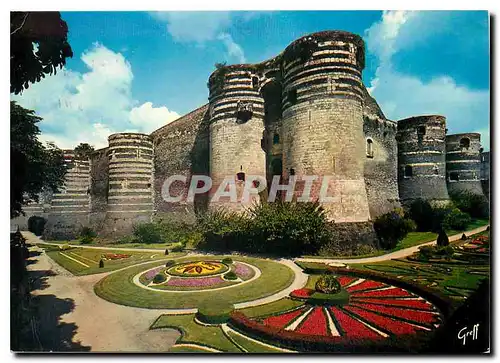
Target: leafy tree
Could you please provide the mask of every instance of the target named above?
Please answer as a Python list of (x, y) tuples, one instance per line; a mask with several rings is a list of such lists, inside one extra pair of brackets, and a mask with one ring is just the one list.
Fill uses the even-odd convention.
[(39, 194), (47, 190), (57, 191), (63, 182), (66, 171), (63, 151), (50, 142), (45, 146), (37, 139), (40, 132), (37, 123), (42, 119), (35, 115), (34, 111), (25, 109), (11, 100), (11, 141), (10, 145), (11, 167), (11, 218), (24, 214), (21, 207), (31, 201), (39, 202)]
[(90, 145), (87, 143), (80, 143), (79, 145), (75, 147), (74, 152), (75, 152), (75, 156), (80, 159), (85, 159), (89, 157), (90, 155), (94, 150), (94, 148)]
[(65, 65), (67, 57), (73, 57), (73, 52), (67, 40), (68, 28), (66, 22), (62, 20), (59, 12), (11, 12), (10, 19), (10, 41), (11, 45), (10, 56), (10, 83), (11, 93), (18, 94), (29, 87), (29, 83), (39, 82), (47, 74), (55, 74), (57, 67), (61, 68)]

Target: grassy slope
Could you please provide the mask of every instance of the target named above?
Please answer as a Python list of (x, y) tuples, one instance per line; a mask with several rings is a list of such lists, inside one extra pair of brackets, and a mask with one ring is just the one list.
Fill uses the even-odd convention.
[[(293, 282), (294, 274), (291, 269), (281, 264), (268, 260), (238, 257), (237, 259), (233, 255), (233, 260), (240, 260), (252, 264), (261, 270), (262, 276), (256, 280), (243, 285), (217, 291), (205, 291), (182, 294), (176, 294), (146, 290), (133, 284), (132, 279), (138, 273), (156, 265), (153, 263), (129, 268), (109, 275), (104, 278), (96, 284), (95, 289), (97, 295), (107, 300), (120, 304), (139, 307), (152, 308), (193, 308), (198, 306), (200, 302), (207, 299), (220, 298), (225, 299), (233, 303), (249, 301), (268, 296), (287, 287)], [(179, 259), (182, 261), (197, 260), (197, 258), (188, 257)], [(210, 256), (210, 259), (221, 259), (225, 256)]]
[[(111, 271), (135, 264), (148, 261), (159, 260), (167, 258), (174, 258), (186, 255), (183, 253), (177, 253), (166, 256), (160, 253), (144, 252), (127, 252), (112, 250), (102, 250), (79, 248), (65, 250), (60, 252), (56, 251), (46, 251), (47, 255), (53, 259), (57, 263), (75, 275), (84, 275), (100, 273)], [(104, 268), (99, 268), (100, 256), (107, 253), (121, 253), (131, 255), (131, 257), (125, 259), (104, 261)], [(61, 254), (61, 252), (89, 266), (88, 268), (72, 260)]]

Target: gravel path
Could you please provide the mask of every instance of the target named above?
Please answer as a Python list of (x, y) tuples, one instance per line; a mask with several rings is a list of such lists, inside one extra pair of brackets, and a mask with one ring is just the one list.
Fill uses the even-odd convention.
[[(171, 329), (166, 329), (150, 331), (149, 327), (163, 311), (128, 307), (114, 304), (99, 298), (93, 291), (93, 285), (107, 274), (107, 273), (77, 277), (71, 274), (52, 261), (43, 251), (39, 256), (32, 257), (33, 262), (27, 267), (34, 274), (41, 275), (44, 281), (40, 289), (33, 291), (33, 295), (40, 296), (41, 310), (44, 315), (59, 315), (55, 310), (54, 299), (67, 302), (73, 302), (74, 306), (70, 311), (58, 316), (57, 324), (43, 324), (43, 315), (42, 320), (40, 335), (61, 335), (59, 331), (65, 326), (75, 325), (74, 333), (65, 336), (72, 341), (65, 346), (78, 345), (88, 347), (95, 352), (165, 352), (173, 345), (180, 335), (178, 331)], [(60, 346), (55, 348), (45, 345), (44, 349), (60, 349)], [(31, 250), (40, 251), (36, 246)]]

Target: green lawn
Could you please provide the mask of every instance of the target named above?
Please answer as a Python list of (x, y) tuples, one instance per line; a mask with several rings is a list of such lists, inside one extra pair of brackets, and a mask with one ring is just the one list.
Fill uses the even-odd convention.
[[(185, 255), (185, 253), (181, 253), (171, 254), (167, 256), (160, 252), (156, 253), (150, 252), (126, 252), (114, 250), (109, 250), (93, 249), (81, 247), (62, 250), (51, 250), (54, 248), (48, 248), (43, 245), (42, 248), (46, 247), (46, 254), (57, 263), (75, 275), (86, 275), (106, 272), (115, 270), (143, 262), (173, 258)], [(99, 262), (103, 255), (108, 253), (118, 253), (130, 255), (128, 258), (116, 260), (105, 260), (103, 268), (99, 268)]]
[[(155, 321), (151, 327), (151, 329), (165, 328), (177, 328), (181, 333), (181, 337), (176, 343), (191, 343), (202, 344), (225, 352), (236, 353), (241, 353), (242, 351), (235, 346), (224, 334), (220, 326), (213, 326), (208, 327), (197, 324), (194, 320), (194, 314), (187, 315), (162, 315)], [(172, 352), (182, 350), (180, 351), (188, 352), (191, 348), (182, 347), (176, 348), (173, 346), (170, 351)], [(201, 350), (193, 349), (192, 352), (201, 352)]]
[(93, 247), (95, 246), (102, 247), (106, 247), (118, 249), (123, 248), (150, 249), (164, 250), (167, 248), (171, 248), (176, 243), (156, 243), (152, 244), (134, 243), (119, 243), (107, 241), (94, 241), (94, 243), (88, 244), (81, 244), (80, 240), (76, 239), (77, 240), (62, 240), (58, 241), (54, 240), (43, 241), (47, 243), (61, 245), (65, 244), (83, 246), (81, 247), (89, 246)]
[[(231, 256), (233, 260), (247, 262), (259, 268), (262, 274), (258, 279), (241, 285), (218, 291), (205, 291), (184, 293), (158, 292), (144, 289), (135, 285), (131, 280), (137, 274), (159, 264), (154, 262), (140, 266), (134, 266), (111, 274), (102, 279), (95, 286), (95, 291), (98, 296), (112, 302), (124, 305), (148, 308), (196, 308), (203, 301), (218, 298), (234, 303), (249, 301), (271, 295), (286, 288), (293, 282), (294, 274), (292, 270), (286, 266), (269, 259), (262, 259)], [(202, 257), (183, 257), (177, 261), (193, 261), (198, 260)], [(210, 256), (206, 259), (221, 259), (226, 256)]]
[(303, 302), (293, 300), (289, 298), (284, 298), (268, 304), (237, 310), (249, 317), (264, 316), (273, 314), (285, 311), (290, 310), (298, 306), (303, 305)]

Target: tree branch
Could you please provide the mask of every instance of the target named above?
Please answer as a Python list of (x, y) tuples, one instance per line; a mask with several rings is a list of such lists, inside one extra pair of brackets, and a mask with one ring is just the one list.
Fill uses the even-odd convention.
[(27, 12), (20, 26), (14, 30), (14, 31), (10, 33), (11, 36), (20, 30), (24, 25), (29, 14), (29, 12)]

